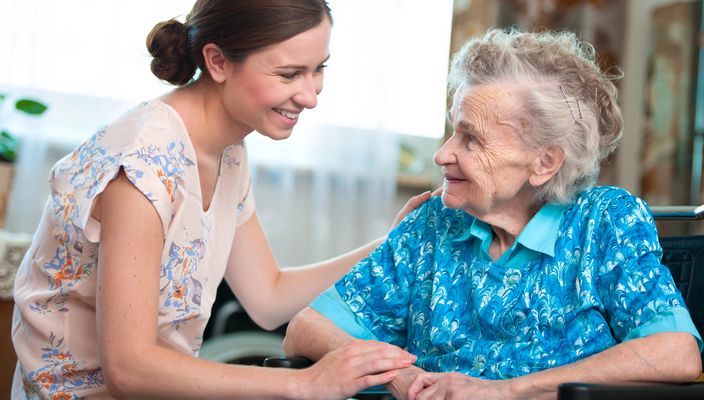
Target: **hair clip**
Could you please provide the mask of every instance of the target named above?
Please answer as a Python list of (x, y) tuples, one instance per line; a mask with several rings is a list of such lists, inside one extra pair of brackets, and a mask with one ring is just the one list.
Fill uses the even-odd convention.
[[(572, 108), (568, 99), (561, 85), (559, 85), (560, 90), (573, 118), (575, 122), (577, 122), (577, 118), (576, 118)], [(579, 116), (579, 120), (583, 119), (582, 118), (581, 108), (580, 107), (579, 102), (576, 98), (575, 101), (578, 111)]]

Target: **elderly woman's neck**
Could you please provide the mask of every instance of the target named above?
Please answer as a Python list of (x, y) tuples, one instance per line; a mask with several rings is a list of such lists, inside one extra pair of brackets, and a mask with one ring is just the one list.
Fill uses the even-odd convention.
[(536, 214), (543, 204), (539, 203), (533, 205), (527, 209), (519, 210), (515, 209), (506, 211), (490, 216), (481, 219), (492, 227), (494, 234), (489, 250), (489, 254), (495, 261), (502, 256), (513, 244), (528, 223)]

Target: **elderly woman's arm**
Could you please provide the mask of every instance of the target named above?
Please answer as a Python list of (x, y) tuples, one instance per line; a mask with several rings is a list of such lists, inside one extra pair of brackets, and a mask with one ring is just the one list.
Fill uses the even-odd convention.
[[(293, 318), (288, 326), (284, 343), (284, 350), (287, 355), (300, 356), (316, 360), (321, 358), (331, 351), (357, 340), (314, 309), (306, 308)], [(397, 399), (407, 399), (409, 387), (418, 375), (426, 371), (412, 365), (417, 358), (409, 352), (408, 367), (396, 370), (396, 377), (386, 386)]]
[(283, 346), (286, 354), (290, 356), (299, 356), (308, 358), (315, 361), (321, 358), (329, 352), (354, 340), (354, 338), (346, 332), (338, 327), (327, 318), (311, 308), (306, 308), (294, 317), (288, 324)]
[(546, 394), (545, 398), (551, 398), (555, 396), (557, 385), (564, 382), (577, 381), (595, 383), (641, 382), (683, 382), (695, 380), (701, 372), (701, 361), (696, 341), (691, 334), (682, 332), (670, 332), (656, 334), (623, 342), (611, 348), (575, 363), (558, 368), (550, 369), (515, 379), (510, 384), (517, 394), (534, 395)]
[(683, 382), (695, 380), (701, 372), (701, 361), (696, 341), (691, 334), (678, 332), (661, 333), (626, 341), (595, 355), (571, 364), (503, 381), (482, 380), (454, 373), (450, 374), (426, 374), (418, 378), (411, 386), (411, 392), (419, 392), (413, 399), (419, 400), (439, 398), (450, 399), (463, 399), (473, 395), (479, 398), (552, 399), (556, 397), (558, 384), (566, 382), (608, 383), (645, 382)]

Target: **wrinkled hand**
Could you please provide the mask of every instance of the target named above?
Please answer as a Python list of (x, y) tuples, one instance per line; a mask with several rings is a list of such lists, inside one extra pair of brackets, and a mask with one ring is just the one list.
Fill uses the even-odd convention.
[(426, 373), (418, 376), (409, 388), (409, 393), (418, 393), (407, 400), (433, 400), (437, 399), (452, 400), (479, 399), (507, 399), (511, 398), (510, 389), (508, 380), (490, 380), (474, 378), (460, 373), (453, 372), (440, 374), (434, 373)]
[[(427, 374), (424, 370), (418, 367), (412, 365), (408, 367), (398, 371), (394, 379), (385, 386), (393, 396), (398, 400), (404, 400), (413, 398), (417, 393), (425, 387), (419, 385), (413, 386), (413, 383), (421, 376)], [(409, 391), (412, 388), (413, 392)]]
[(415, 356), (396, 346), (382, 342), (359, 340), (354, 339), (349, 343), (328, 353), (314, 365), (302, 371), (306, 376), (303, 381), (306, 385), (303, 391), (309, 393), (303, 398), (310, 399), (345, 399), (368, 387), (385, 384), (393, 380), (399, 370), (407, 367), (417, 360)]
[(432, 196), (439, 196), (442, 192), (442, 187), (441, 187), (434, 190), (433, 192), (427, 191), (418, 195), (411, 197), (404, 206), (399, 212), (395, 218), (391, 226), (390, 230), (392, 230), (411, 212), (420, 206)]

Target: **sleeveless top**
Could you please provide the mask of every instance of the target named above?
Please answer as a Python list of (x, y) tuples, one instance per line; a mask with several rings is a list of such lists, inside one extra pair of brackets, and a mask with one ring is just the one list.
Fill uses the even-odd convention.
[(218, 286), (223, 277), (237, 227), (246, 221), (255, 211), (245, 149), (243, 144), (228, 146), (222, 153), (215, 191), (209, 208), (204, 212), (195, 152), (183, 121), (174, 109), (158, 99), (138, 105), (114, 122), (100, 130), (52, 168), (49, 181), (51, 193), (30, 247), (18, 270), (14, 287), (15, 306), (12, 337), (18, 359), (13, 386), (13, 398), (56, 398), (108, 397), (98, 353), (96, 326), (96, 282), (101, 224), (91, 214), (97, 197), (122, 169), (134, 186), (144, 194), (158, 212), (164, 231), (164, 245), (161, 258), (158, 321), (158, 340), (160, 345), (180, 352), (197, 356)]

